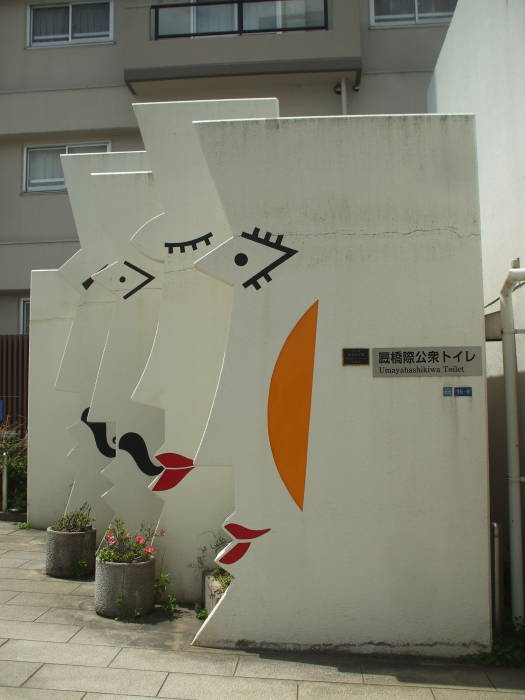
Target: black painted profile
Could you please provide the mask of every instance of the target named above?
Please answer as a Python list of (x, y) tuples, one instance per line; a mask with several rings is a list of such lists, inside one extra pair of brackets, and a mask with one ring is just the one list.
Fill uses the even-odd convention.
[(145, 474), (149, 476), (155, 476), (163, 472), (164, 468), (151, 462), (146, 445), (143, 439), (139, 434), (132, 432), (128, 432), (121, 436), (118, 446), (120, 449), (128, 452), (135, 462), (138, 468)]
[(87, 418), (89, 411), (89, 406), (81, 413), (81, 420), (91, 431), (95, 440), (96, 446), (100, 453), (106, 457), (113, 458), (116, 456), (116, 450), (108, 443), (107, 436), (107, 423), (103, 422), (96, 422), (88, 421)]

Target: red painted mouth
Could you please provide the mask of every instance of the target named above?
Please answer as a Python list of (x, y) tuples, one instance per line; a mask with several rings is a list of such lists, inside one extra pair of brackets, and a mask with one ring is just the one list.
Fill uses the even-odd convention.
[[(236, 539), (243, 540), (253, 540), (269, 532), (271, 528), (261, 529), (250, 529), (236, 523), (229, 523), (223, 527)], [(252, 543), (253, 542), (239, 542), (226, 552), (222, 558), (218, 560), (218, 563), (226, 565), (236, 563), (245, 555)]]
[(235, 539), (242, 540), (248, 540), (257, 538), (270, 531), (270, 528), (257, 530), (247, 528), (239, 524), (235, 523), (228, 523), (225, 528)]
[(251, 545), (250, 541), (237, 544), (224, 555), (219, 561), (219, 563), (229, 565), (227, 564), (232, 564), (240, 560), (244, 555), (247, 551)]
[(176, 453), (163, 453), (155, 457), (165, 468), (164, 472), (162, 473), (152, 489), (154, 491), (163, 491), (168, 490), (176, 486), (193, 468), (193, 460)]

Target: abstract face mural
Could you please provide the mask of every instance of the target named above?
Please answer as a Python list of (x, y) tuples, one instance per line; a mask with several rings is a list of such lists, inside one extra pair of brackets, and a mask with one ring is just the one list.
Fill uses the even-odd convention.
[[(283, 539), (283, 524), (295, 508), (299, 514), (303, 509), (306, 481), (311, 399), (315, 353), (318, 301), (299, 311), (284, 297), (279, 308), (289, 306), (279, 324), (280, 308), (272, 309), (273, 304), (285, 288), (296, 280), (301, 251), (289, 242), (287, 235), (273, 233), (254, 227), (250, 232), (244, 231), (196, 262), (197, 269), (220, 279), (234, 287), (234, 303), (228, 348), (218, 391), (204, 438), (196, 459), (197, 469), (215, 454), (221, 463), (230, 461), (234, 466), (236, 489), (236, 508), (223, 527), (234, 540), (216, 560), (235, 574), (240, 561), (252, 547), (259, 547), (263, 538), (270, 547), (277, 542), (289, 544), (290, 530)], [(240, 427), (239, 439), (229, 436), (234, 446), (224, 442), (225, 418)], [(272, 341), (263, 333), (260, 320), (265, 317), (270, 335), (280, 324), (282, 336)], [(267, 435), (261, 445), (261, 429)], [(229, 449), (229, 455), (220, 453), (221, 448)]]
[(158, 210), (158, 203), (151, 195), (151, 176), (148, 172), (145, 153), (87, 155), (66, 157), (63, 166), (82, 249), (63, 265), (58, 274), (79, 293), (79, 301), (71, 330), (61, 361), (55, 387), (61, 392), (71, 392), (79, 397), (79, 405), (76, 415), (71, 415), (69, 432), (76, 444), (68, 458), (76, 472), (67, 507), (73, 510), (86, 500), (92, 505), (100, 536), (114, 512), (100, 497), (112, 486), (102, 471), (115, 456), (117, 431), (112, 410), (102, 417), (98, 432), (99, 438), (105, 426), (108, 449), (94, 439), (94, 435), (88, 426), (97, 423), (85, 413), (91, 408), (95, 384), (113, 316), (114, 306), (113, 294), (96, 283), (94, 274), (107, 267), (127, 244), (130, 234)]
[[(461, 202), (474, 200), (464, 190), (472, 143), (464, 118), (446, 126), (443, 117), (368, 118), (334, 117), (197, 124), (204, 155), (235, 237), (197, 260), (195, 268), (228, 284), (234, 292), (231, 326), (220, 382), (194, 466), (230, 463), (234, 469), (235, 507), (223, 526), (233, 540), (216, 558), (236, 578), (195, 637), (196, 644), (234, 647), (246, 639), (251, 647), (318, 648), (372, 651), (378, 648), (424, 652), (432, 626), (432, 648), (449, 654), (450, 631), (461, 617), (460, 645), (486, 638), (472, 622), (475, 617), (482, 626), (486, 609), (487, 558), (482, 554), (468, 583), (437, 603), (448, 584), (438, 561), (461, 564), (464, 548), (444, 525), (452, 501), (464, 515), (456, 490), (444, 487), (444, 458), (462, 472), (467, 463), (452, 456), (455, 432), (449, 420), (462, 408), (442, 405), (442, 388), (425, 379), (375, 380), (370, 365), (343, 366), (342, 349), (399, 346), (462, 335), (469, 325), (469, 338), (480, 337), (469, 319), (470, 302), (458, 309), (458, 295), (450, 291), (449, 257), (466, 260), (478, 243)], [(480, 491), (478, 515), (484, 520), (484, 501)], [(465, 406), (464, 421), (479, 421)], [(435, 303), (440, 306), (440, 332), (436, 327)], [(476, 610), (470, 618), (463, 614), (463, 605)]]

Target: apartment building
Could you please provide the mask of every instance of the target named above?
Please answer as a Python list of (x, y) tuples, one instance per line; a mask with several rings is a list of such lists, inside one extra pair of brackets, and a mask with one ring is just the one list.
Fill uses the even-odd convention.
[(428, 85), (457, 0), (187, 0), (155, 3), (148, 0), (102, 0), (62, 2), (55, 0), (2, 0), (0, 10), (0, 334), (27, 333), (30, 269), (58, 268), (79, 247), (60, 165), (60, 153), (72, 153), (139, 150), (143, 147), (131, 107), (132, 102), (276, 96), (283, 116), (425, 112)]

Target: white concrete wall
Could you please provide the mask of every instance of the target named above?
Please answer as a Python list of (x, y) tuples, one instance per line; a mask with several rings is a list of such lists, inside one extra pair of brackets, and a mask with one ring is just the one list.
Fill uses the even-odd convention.
[[(525, 179), (525, 131), (523, 120), (525, 105), (525, 75), (522, 69), (525, 62), (525, 4), (520, 0), (459, 0), (455, 14), (440, 55), (429, 91), (429, 111), (464, 111), (474, 113), (476, 122), (481, 221), (484, 296), (486, 304), (497, 297), (512, 260), (518, 256), (525, 265), (525, 238), (523, 234), (525, 211), (524, 183)], [(506, 523), (505, 432), (502, 378), (501, 343), (487, 343), (487, 365), (489, 402), (492, 504), (492, 518)], [(516, 339), (518, 354), (521, 427), (521, 440), (525, 440), (525, 337), (519, 334)], [(525, 301), (524, 288), (513, 293), (517, 327), (525, 328)], [(486, 311), (495, 311), (500, 307), (497, 303)]]
[[(261, 120), (198, 124), (198, 134), (234, 237), (195, 263), (197, 268), (235, 287), (229, 342), (213, 409), (196, 460), (196, 468), (217, 463), (234, 465), (236, 509), (226, 522), (262, 531), (256, 540), (238, 534), (217, 560), (235, 575), (234, 581), (198, 634), (196, 644), (236, 646), (241, 641), (255, 647), (309, 648), (318, 646), (349, 651), (453, 656), (489, 647), (491, 634), (485, 378), (481, 376), (373, 378), (371, 366), (342, 367), (341, 354), (343, 347), (482, 346), (484, 336), (476, 165), (473, 120), (468, 116), (415, 116)], [(270, 399), (277, 358), (295, 323), (318, 301), (318, 313), (304, 498), (304, 507), (291, 499), (270, 430)], [(255, 225), (283, 238), (282, 244), (298, 251), (253, 288), (246, 283), (280, 254), (245, 238)], [(293, 402), (280, 414), (285, 445), (296, 440), (299, 425)], [(443, 386), (471, 386), (472, 398), (445, 398)], [(297, 364), (309, 346), (305, 341), (294, 350)], [(244, 539), (251, 549), (237, 561), (227, 559), (238, 555)], [(289, 396), (283, 392), (275, 401), (287, 403)]]
[(45, 528), (64, 513), (74, 477), (74, 468), (66, 456), (74, 444), (66, 429), (72, 422), (71, 417), (79, 413), (77, 395), (55, 391), (55, 381), (62, 354), (72, 323), (78, 302), (78, 293), (54, 270), (38, 270), (32, 272), (31, 287), (30, 354), (29, 371), (28, 424), (28, 519), (34, 527)]

